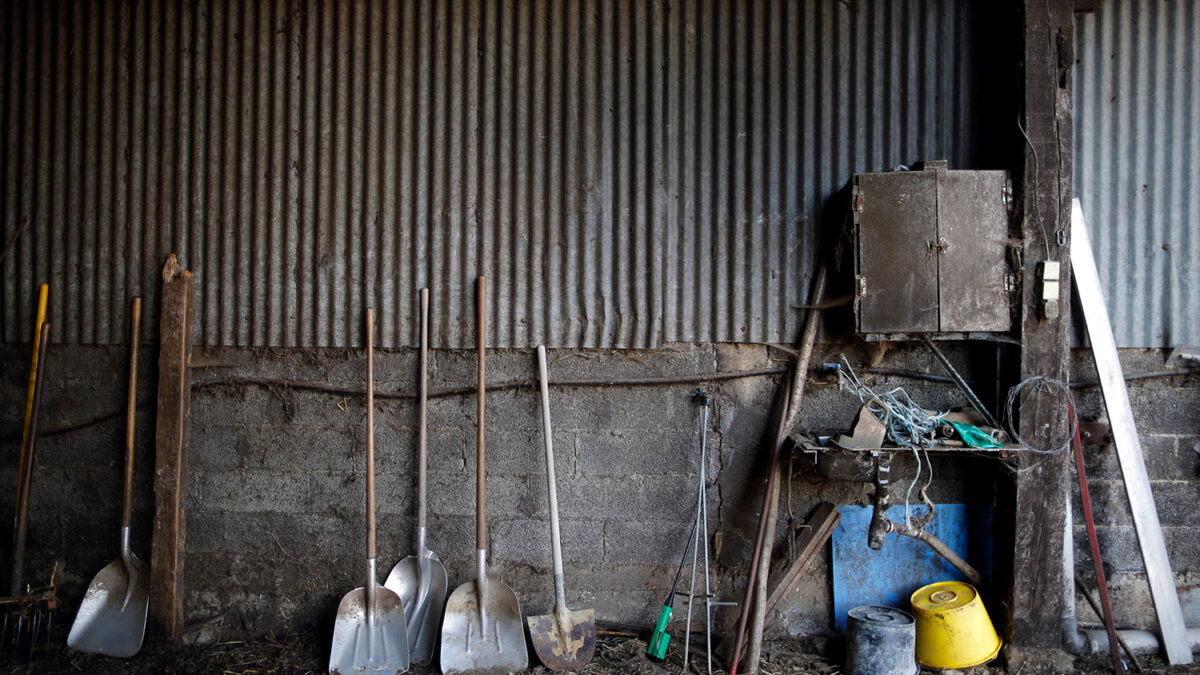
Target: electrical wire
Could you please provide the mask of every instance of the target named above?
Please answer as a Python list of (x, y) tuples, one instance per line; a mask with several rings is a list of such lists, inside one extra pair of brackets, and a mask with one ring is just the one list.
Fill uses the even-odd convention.
[[(1061, 381), (1047, 376), (1037, 375), (1026, 379), (1011, 387), (1006, 398), (1004, 412), (1004, 422), (1010, 437), (1030, 453), (1050, 455), (1059, 454), (1068, 450), (1078, 426), (1078, 420), (1075, 414), (1075, 402), (1068, 386)], [(1046, 448), (1036, 448), (1029, 443), (1019, 434), (1015, 418), (1015, 411), (1023, 406), (1030, 396), (1036, 396), (1035, 418), (1041, 413), (1043, 398), (1047, 395), (1056, 395), (1067, 407), (1069, 428), (1064, 440), (1060, 443)]]
[[(648, 387), (699, 384), (737, 379), (779, 375), (788, 372), (788, 368), (764, 368), (743, 371), (721, 372), (704, 375), (669, 377), (629, 378), (597, 380), (551, 380), (548, 385), (563, 388)], [(348, 397), (365, 397), (365, 389), (335, 386), (321, 382), (267, 378), (239, 377), (225, 377), (193, 380), (190, 388), (195, 391), (225, 387), (254, 386), (305, 391)], [(45, 437), (75, 432), (125, 416), (127, 412), (123, 409), (106, 413), (79, 422), (40, 432), (40, 436)], [(536, 379), (487, 385), (487, 392), (533, 389), (537, 387)], [(445, 398), (476, 395), (476, 387), (437, 390), (429, 392), (429, 398)], [(376, 391), (376, 399), (411, 400), (417, 398), (415, 393), (403, 391)], [(137, 402), (140, 409), (155, 405), (154, 398)], [(16, 440), (20, 435), (0, 435), (0, 440)]]
[(931, 413), (914, 402), (904, 389), (898, 387), (885, 392), (875, 392), (859, 379), (843, 353), (840, 357), (846, 368), (839, 371), (839, 384), (859, 397), (865, 408), (883, 422), (887, 430), (887, 438), (900, 447), (931, 446), (938, 427), (947, 412)]

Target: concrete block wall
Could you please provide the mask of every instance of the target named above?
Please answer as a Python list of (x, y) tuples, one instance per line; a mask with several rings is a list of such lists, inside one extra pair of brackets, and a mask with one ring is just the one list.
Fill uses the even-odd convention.
[[(1168, 554), (1188, 625), (1200, 627), (1200, 430), (1200, 375), (1128, 382), (1128, 390)], [(1118, 627), (1133, 627), (1154, 630), (1157, 622), (1116, 452), (1112, 442), (1098, 439), (1084, 446), (1085, 463), (1100, 548)], [(1073, 487), (1075, 525), (1074, 542), (1076, 565), (1095, 595), (1095, 576), (1076, 483)], [(1121, 350), (1120, 359), (1125, 375), (1167, 370), (1164, 364), (1169, 350)], [(1108, 422), (1100, 387), (1091, 387), (1075, 391), (1081, 419), (1086, 422)], [(1077, 380), (1095, 377), (1095, 363), (1089, 350), (1075, 350), (1071, 371)], [(1077, 600), (1080, 621), (1100, 623), (1081, 596)]]
[[(362, 390), (365, 365), (362, 353), (342, 350), (197, 349), (195, 360), (188, 501), (185, 617), (193, 625), (210, 621), (220, 635), (238, 636), (273, 630), (327, 629), (340, 595), (364, 582), (364, 406), (356, 396), (242, 382), (247, 378), (318, 383), (329, 388)], [(554, 388), (551, 393), (569, 604), (595, 608), (601, 622), (642, 626), (652, 621), (671, 583), (693, 515), (698, 463), (695, 384), (651, 387)], [(27, 580), (44, 584), (54, 567), (65, 609), (72, 613), (89, 579), (117, 553), (126, 357), (123, 347), (52, 346), (43, 418), (44, 435), (39, 445), (31, 518)], [(491, 573), (514, 588), (527, 614), (549, 611), (553, 598), (539, 401), (532, 385), (488, 394), (488, 496)], [(715, 400), (708, 431), (714, 593), (739, 601), (760, 506), (766, 444), (770, 442), (780, 376), (731, 380), (708, 388)], [(471, 578), (474, 546), (475, 400), (470, 395), (434, 397), (430, 407), (430, 546), (447, 564), (452, 586)], [(784, 366), (790, 357), (763, 345), (682, 345), (649, 352), (551, 350), (551, 379), (587, 380), (677, 376)], [(1172, 485), (1156, 486), (1163, 514), (1180, 584), (1196, 583), (1189, 565), (1196, 523), (1185, 502), (1196, 491), (1194, 408), (1181, 407), (1181, 417), (1144, 411), (1162, 401), (1181, 401), (1161, 383), (1147, 382), (1133, 401), (1155, 426), (1147, 446), (1151, 470)], [(376, 400), (380, 577), (414, 547), (416, 407), (411, 399)], [(867, 504), (871, 489), (860, 484), (821, 481), (803, 456), (797, 456), (781, 504), (777, 551), (786, 554), (788, 532), (801, 525), (818, 503)], [(1, 347), (0, 434), (0, 509), (10, 509), (27, 367), (26, 347)], [(798, 635), (833, 631), (828, 550), (811, 567), (771, 625), (774, 632)], [(143, 355), (134, 534), (134, 548), (147, 557), (153, 501), (151, 480), (156, 353), (148, 347)], [(989, 460), (938, 461), (932, 495), (936, 501), (988, 501), (1000, 468)], [(858, 402), (829, 380), (811, 379), (802, 409), (800, 431), (844, 430), (851, 424)], [(431, 390), (474, 387), (475, 355), (436, 350), (431, 357)], [(391, 350), (375, 356), (379, 392), (415, 390), (416, 354)], [(537, 372), (532, 349), (489, 353), (488, 382), (533, 382)], [(934, 409), (962, 405), (962, 397), (948, 385), (876, 376), (875, 387), (904, 386), (915, 399)], [(880, 366), (939, 373), (921, 349), (892, 348)], [(1102, 528), (1114, 564), (1134, 568), (1137, 558), (1123, 561), (1119, 515)], [(820, 346), (813, 362), (834, 361), (843, 349), (857, 365), (868, 359), (867, 350)], [(1117, 592), (1141, 592), (1136, 570), (1113, 569)], [(1099, 503), (1116, 472), (1097, 464), (1092, 478)], [(963, 370), (970, 365), (962, 354), (950, 354)], [(1095, 403), (1084, 392), (1080, 407), (1090, 411)]]

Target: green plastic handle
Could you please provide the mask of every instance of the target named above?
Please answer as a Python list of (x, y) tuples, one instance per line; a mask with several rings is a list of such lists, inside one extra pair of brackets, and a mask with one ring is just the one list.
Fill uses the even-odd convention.
[(664, 605), (661, 610), (648, 648), (647, 653), (651, 658), (660, 661), (664, 661), (671, 636), (665, 632), (666, 627), (672, 615), (673, 609), (670, 605)]

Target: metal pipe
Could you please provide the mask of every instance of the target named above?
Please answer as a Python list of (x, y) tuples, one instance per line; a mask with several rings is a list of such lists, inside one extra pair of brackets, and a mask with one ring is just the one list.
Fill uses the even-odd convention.
[[(1124, 640), (1132, 651), (1142, 654), (1154, 654), (1164, 652), (1159, 636), (1152, 632), (1138, 629), (1123, 629), (1117, 631), (1117, 635)], [(1087, 654), (1101, 654), (1109, 651), (1107, 634), (1104, 629), (1086, 629), (1081, 632), (1087, 637)], [(1194, 653), (1200, 651), (1200, 628), (1186, 628), (1186, 635), (1190, 650)]]
[(895, 533), (917, 539), (925, 543), (939, 555), (950, 563), (967, 578), (969, 582), (979, 588), (986, 586), (987, 582), (979, 572), (934, 535), (923, 529), (914, 528), (904, 524), (889, 521), (889, 530)]
[(1087, 639), (1078, 627), (1076, 609), (1076, 596), (1073, 583), (1068, 581), (1074, 578), (1075, 560), (1073, 546), (1073, 511), (1071, 494), (1068, 490), (1065, 494), (1064, 540), (1063, 553), (1063, 603), (1064, 608), (1062, 626), (1064, 648), (1069, 654), (1080, 655), (1086, 653), (1087, 645)]

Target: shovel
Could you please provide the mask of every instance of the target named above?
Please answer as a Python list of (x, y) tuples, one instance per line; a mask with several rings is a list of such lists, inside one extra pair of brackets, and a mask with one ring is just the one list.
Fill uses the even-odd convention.
[(354, 589), (345, 595), (340, 602), (335, 623), (329, 665), (330, 674), (366, 672), (394, 674), (406, 671), (409, 666), (409, 647), (404, 613), (400, 598), (386, 587), (377, 587), (375, 549), (374, 420), (373, 339), (374, 309), (366, 308), (367, 382), (367, 458), (366, 462), (367, 572), (366, 586)]
[(552, 434), (550, 416), (546, 351), (542, 344), (537, 349), (540, 383), (544, 437), (546, 456), (554, 581), (556, 598), (554, 613), (528, 617), (527, 622), (535, 651), (542, 663), (551, 670), (575, 670), (587, 664), (593, 656), (596, 639), (595, 614), (593, 609), (570, 611), (566, 605), (557, 503)]
[(420, 665), (430, 664), (432, 658), (447, 591), (447, 572), (439, 557), (426, 547), (427, 370), (428, 352), (428, 289), (420, 289), (421, 326), (419, 396), (418, 467), (418, 518), (416, 554), (408, 556), (395, 565), (384, 584), (399, 596), (404, 608), (410, 642), (410, 660)]
[(140, 332), (141, 297), (133, 297), (129, 376), (126, 423), (126, 443), (121, 531), (121, 559), (108, 564), (94, 578), (88, 587), (67, 639), (68, 646), (79, 651), (119, 657), (132, 657), (139, 651), (143, 641), (148, 611), (149, 575), (147, 567), (130, 549), (133, 477), (135, 446), (138, 349)]
[(479, 277), (477, 309), (479, 360), (478, 364), (477, 497), (477, 575), (476, 580), (459, 586), (447, 601), (441, 639), (441, 668), (444, 675), (467, 673), (474, 675), (501, 675), (527, 669), (528, 658), (518, 599), (512, 590), (502, 582), (486, 579), (487, 555), (484, 422), (486, 377), (485, 370), (486, 277)]

